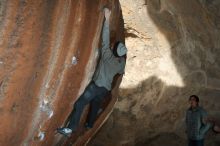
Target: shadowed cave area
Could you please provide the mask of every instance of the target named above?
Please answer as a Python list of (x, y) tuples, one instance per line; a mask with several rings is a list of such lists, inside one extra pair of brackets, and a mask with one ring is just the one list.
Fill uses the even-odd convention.
[[(185, 117), (186, 111), (189, 106), (188, 99), (190, 95), (195, 94), (200, 97), (200, 105), (208, 111), (209, 116), (220, 122), (220, 15), (220, 0), (214, 0), (90, 0), (14, 0), (10, 1), (0, 0), (0, 127), (0, 146), (15, 146), (19, 145), (26, 146), (80, 146), (84, 145), (93, 146), (187, 146), (187, 137), (185, 131)], [(111, 43), (119, 40), (124, 41), (128, 49), (125, 73), (117, 97), (110, 95), (108, 103), (98, 118), (94, 128), (85, 132), (80, 128), (78, 133), (70, 138), (63, 137), (55, 132), (57, 127), (65, 124), (75, 102), (91, 80), (99, 58), (98, 49), (100, 45), (100, 37), (103, 21), (102, 7), (108, 5), (112, 10), (110, 27)], [(205, 146), (220, 146), (220, 134), (216, 134), (209, 130), (205, 139)], [(85, 120), (86, 110), (80, 124)]]

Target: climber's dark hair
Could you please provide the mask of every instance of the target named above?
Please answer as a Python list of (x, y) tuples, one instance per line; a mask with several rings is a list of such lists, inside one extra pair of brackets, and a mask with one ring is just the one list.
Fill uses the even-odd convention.
[(118, 53), (117, 52), (118, 45), (122, 42), (118, 41), (114, 44), (113, 49), (114, 50), (112, 50), (115, 57), (119, 57)]

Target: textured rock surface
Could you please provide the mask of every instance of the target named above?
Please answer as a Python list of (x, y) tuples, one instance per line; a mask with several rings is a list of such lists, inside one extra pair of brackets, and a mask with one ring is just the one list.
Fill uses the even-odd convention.
[[(215, 115), (215, 117), (220, 118), (220, 55), (220, 2), (217, 0), (120, 0), (125, 21), (126, 43), (129, 49), (127, 61), (126, 72), (122, 83), (119, 102), (118, 102), (112, 115), (93, 141), (90, 145), (97, 146), (120, 146), (124, 145), (129, 146), (186, 146), (186, 138), (184, 130), (184, 121), (185, 111), (188, 106), (188, 97), (192, 94), (197, 94), (201, 99), (201, 104), (211, 115)], [(209, 132), (206, 142), (207, 146), (220, 146), (220, 137)]]
[[(0, 0), (0, 122), (0, 146), (19, 146), (42, 145), (49, 146), (54, 145), (57, 141), (55, 134), (55, 129), (63, 124), (69, 113), (72, 109), (73, 104), (90, 80), (95, 68), (98, 56), (98, 50), (102, 25), (103, 19), (103, 15), (100, 9), (107, 3), (113, 7), (112, 20), (112, 41), (119, 40), (124, 40), (123, 27), (118, 1), (94, 0), (95, 1), (85, 0)], [(74, 60), (75, 56), (79, 60)]]

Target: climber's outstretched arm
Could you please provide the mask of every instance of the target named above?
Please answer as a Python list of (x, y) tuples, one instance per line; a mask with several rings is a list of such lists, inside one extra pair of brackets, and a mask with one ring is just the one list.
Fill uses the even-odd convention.
[(110, 19), (111, 12), (108, 8), (104, 8), (104, 15), (105, 19), (104, 24), (102, 30), (102, 44), (101, 53), (102, 57), (107, 58), (111, 56), (112, 55), (112, 51), (110, 49), (110, 27), (109, 29)]

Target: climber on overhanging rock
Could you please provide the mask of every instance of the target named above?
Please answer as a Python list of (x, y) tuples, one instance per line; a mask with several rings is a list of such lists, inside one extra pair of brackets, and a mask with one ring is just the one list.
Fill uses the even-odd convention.
[[(127, 52), (127, 48), (125, 46), (122, 42), (118, 42), (114, 44), (114, 45), (111, 50), (110, 47), (110, 32), (109, 28), (111, 11), (107, 8), (103, 8), (105, 20), (102, 30), (102, 47), (100, 51), (101, 53), (100, 60), (92, 80), (91, 82), (86, 88), (84, 92), (75, 103), (73, 111), (72, 111), (70, 119), (67, 127), (59, 128), (57, 129), (58, 133), (62, 134), (69, 137), (72, 133), (76, 131), (79, 124), (80, 118), (84, 108), (88, 103), (91, 103), (91, 109), (88, 117), (89, 117), (88, 121), (86, 124), (86, 126), (91, 129), (96, 118), (101, 102), (103, 99), (109, 92), (112, 88), (112, 83), (113, 79), (116, 74), (120, 74), (122, 75), (124, 74), (125, 64), (125, 57)], [(119, 86), (120, 82), (118, 85), (115, 86)]]

